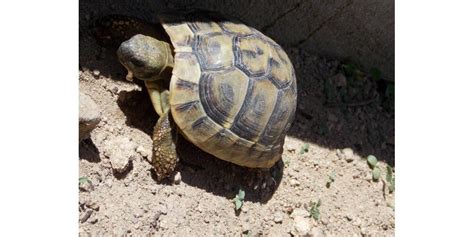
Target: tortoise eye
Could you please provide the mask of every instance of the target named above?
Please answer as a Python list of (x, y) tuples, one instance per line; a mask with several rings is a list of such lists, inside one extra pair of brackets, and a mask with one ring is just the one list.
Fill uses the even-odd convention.
[(145, 63), (141, 60), (135, 57), (132, 57), (130, 60), (130, 61), (133, 65), (137, 67), (141, 67), (145, 66)]

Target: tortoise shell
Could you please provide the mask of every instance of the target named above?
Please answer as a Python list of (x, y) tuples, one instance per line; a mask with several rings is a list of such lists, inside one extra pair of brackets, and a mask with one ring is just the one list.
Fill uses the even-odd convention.
[(281, 157), (284, 139), (294, 117), (297, 99), (296, 77), (290, 60), (282, 48), (271, 39), (254, 29), (234, 20), (226, 20), (219, 16), (194, 14), (162, 16), (161, 23), (167, 33), (174, 48), (175, 60), (170, 85), (170, 106), (173, 119), (186, 138), (202, 150), (219, 158), (242, 166), (251, 167), (268, 168), (274, 165)]

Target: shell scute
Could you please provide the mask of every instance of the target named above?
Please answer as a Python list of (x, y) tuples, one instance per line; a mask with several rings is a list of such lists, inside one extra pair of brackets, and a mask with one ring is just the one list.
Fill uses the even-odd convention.
[(268, 168), (281, 158), (284, 137), (289, 129), (296, 109), (296, 80), (294, 70), (290, 60), (282, 48), (272, 40), (256, 30), (238, 22), (206, 17), (185, 17), (162, 23), (172, 42), (175, 54), (175, 66), (170, 84), (170, 107), (175, 122), (187, 139), (203, 150), (221, 159), (243, 166)]

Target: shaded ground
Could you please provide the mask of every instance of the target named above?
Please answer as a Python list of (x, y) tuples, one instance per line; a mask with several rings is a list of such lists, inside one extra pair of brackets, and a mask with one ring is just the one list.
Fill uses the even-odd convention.
[[(365, 159), (370, 153), (394, 166), (394, 115), (385, 83), (365, 75), (360, 75), (349, 70), (347, 64), (309, 54), (296, 48), (286, 49), (295, 67), (298, 83), (298, 105), (297, 116), (286, 140), (283, 161), (269, 171), (253, 170), (236, 166), (209, 156), (180, 138), (179, 149), (183, 159), (178, 168), (180, 183), (174, 184), (171, 180), (158, 184), (148, 160), (151, 152), (151, 132), (158, 118), (154, 112), (141, 82), (130, 83), (125, 81), (125, 71), (119, 64), (113, 52), (99, 47), (91, 36), (89, 24), (94, 17), (105, 13), (96, 11), (104, 6), (80, 3), (80, 89), (91, 97), (100, 107), (103, 119), (91, 135), (91, 139), (81, 142), (79, 149), (80, 177), (86, 177), (91, 183), (82, 188), (79, 194), (80, 230), (82, 234), (117, 234), (144, 235), (149, 234), (186, 236), (235, 235), (263, 235), (282, 236), (295, 234), (295, 216), (304, 211), (303, 217), (314, 231), (324, 232), (326, 236), (355, 235), (391, 236), (394, 232), (393, 194), (388, 193), (385, 182), (374, 182)], [(111, 141), (124, 136), (137, 149), (133, 154), (128, 170), (121, 174), (113, 173), (107, 151), (114, 148)], [(241, 212), (235, 212), (232, 200), (240, 188), (246, 191), (244, 207)], [(319, 221), (309, 217), (310, 203), (321, 200)], [(301, 146), (309, 144), (308, 152), (300, 154)], [(328, 176), (334, 177), (334, 182), (327, 188)], [(382, 177), (385, 178), (385, 164), (381, 163)], [(153, 10), (144, 11), (144, 16), (152, 14)], [(116, 8), (119, 13), (124, 9)]]

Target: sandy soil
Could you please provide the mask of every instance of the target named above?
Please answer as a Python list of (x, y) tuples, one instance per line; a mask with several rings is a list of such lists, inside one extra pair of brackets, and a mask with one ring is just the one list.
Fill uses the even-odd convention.
[[(393, 236), (395, 227), (394, 206), (394, 193), (389, 193), (385, 177), (387, 163), (394, 167), (394, 112), (390, 104), (390, 98), (385, 95), (385, 85), (367, 76), (357, 79), (344, 76), (344, 67), (341, 62), (312, 55), (295, 48), (286, 48), (295, 68), (298, 81), (298, 106), (296, 118), (286, 140), (282, 161), (267, 171), (248, 169), (236, 166), (208, 155), (181, 138), (178, 147), (181, 160), (174, 177), (159, 183), (149, 162), (151, 151), (151, 132), (158, 118), (154, 111), (142, 83), (137, 81), (132, 83), (125, 81), (125, 71), (116, 60), (114, 52), (98, 46), (91, 35), (89, 24), (92, 18), (81, 14), (80, 31), (79, 83), (81, 92), (90, 96), (98, 106), (101, 114), (101, 121), (91, 134), (91, 138), (81, 142), (79, 146), (79, 164), (82, 180), (79, 191), (80, 235), (182, 236)], [(373, 154), (380, 160), (378, 165), (382, 171), (381, 180), (377, 182), (372, 180), (372, 171), (367, 163), (366, 156)], [(130, 159), (122, 173), (113, 170), (111, 158), (117, 155)], [(236, 212), (233, 199), (240, 189), (245, 191), (244, 205)], [(310, 210), (319, 199), (320, 217), (310, 216)], [(307, 152), (301, 151), (305, 144), (309, 145)]]

